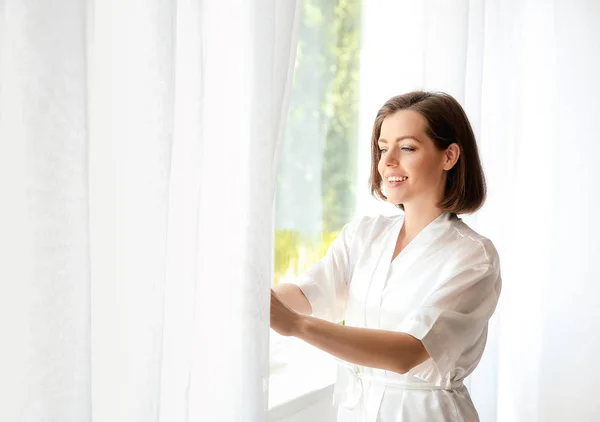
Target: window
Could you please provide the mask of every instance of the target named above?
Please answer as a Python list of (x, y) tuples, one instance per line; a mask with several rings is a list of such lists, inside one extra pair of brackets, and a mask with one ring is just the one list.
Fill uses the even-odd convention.
[(295, 72), (284, 143), (277, 181), (275, 222), (275, 284), (301, 273), (322, 256), (341, 229), (354, 216), (356, 205), (357, 140), (361, 1), (357, 0), (304, 0), (302, 23), (299, 38)]
[[(353, 218), (356, 212), (359, 80), (361, 9), (361, 0), (303, 0), (303, 13), (285, 136), (278, 174), (275, 204), (275, 234), (274, 284), (295, 278), (322, 257), (343, 226)], [(323, 366), (314, 363), (324, 359), (324, 353), (295, 339), (281, 337), (272, 332), (271, 372), (272, 386), (271, 406), (285, 400), (285, 394), (292, 396), (300, 394), (302, 389), (319, 388), (319, 382), (333, 381), (334, 365), (327, 361), (332, 373), (323, 378)], [(300, 390), (285, 392), (275, 387), (274, 378), (284, 373), (294, 377), (291, 383)], [(306, 368), (296, 371), (298, 375), (291, 375), (299, 362), (311, 360), (311, 370), (319, 372), (320, 380), (304, 376)]]

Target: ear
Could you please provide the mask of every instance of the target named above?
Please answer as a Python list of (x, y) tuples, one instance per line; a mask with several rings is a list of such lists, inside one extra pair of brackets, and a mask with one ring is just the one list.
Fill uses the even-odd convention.
[(460, 156), (460, 148), (457, 143), (452, 143), (444, 152), (444, 159), (443, 166), (444, 170), (449, 171), (454, 167), (458, 160)]

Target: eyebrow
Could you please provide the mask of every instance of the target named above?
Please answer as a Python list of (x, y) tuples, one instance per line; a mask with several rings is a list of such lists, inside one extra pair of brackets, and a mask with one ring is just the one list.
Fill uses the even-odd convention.
[[(403, 141), (401, 140), (408, 139), (412, 139), (420, 143), (422, 143), (419, 139), (413, 136), (409, 135), (404, 135), (406, 136), (403, 136), (396, 138), (396, 142)], [(385, 139), (381, 138), (378, 141), (378, 143), (386, 143), (387, 145), (387, 141)]]

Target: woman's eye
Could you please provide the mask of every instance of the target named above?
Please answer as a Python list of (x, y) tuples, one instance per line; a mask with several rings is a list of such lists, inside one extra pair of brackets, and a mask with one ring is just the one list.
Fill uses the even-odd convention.
[[(403, 147), (402, 146), (401, 151), (410, 152), (412, 152), (416, 150), (416, 148), (410, 147)], [(379, 150), (382, 156), (384, 154), (389, 150), (385, 149), (381, 149)]]

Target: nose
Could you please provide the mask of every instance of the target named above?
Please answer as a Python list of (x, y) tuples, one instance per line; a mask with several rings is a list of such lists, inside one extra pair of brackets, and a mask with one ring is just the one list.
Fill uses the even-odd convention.
[(382, 158), (382, 160), (386, 167), (394, 167), (398, 165), (399, 164), (399, 160), (397, 148), (393, 147), (392, 146)]

